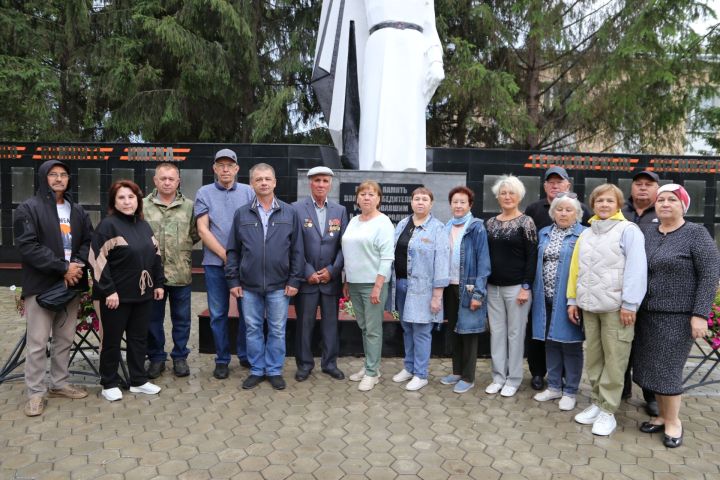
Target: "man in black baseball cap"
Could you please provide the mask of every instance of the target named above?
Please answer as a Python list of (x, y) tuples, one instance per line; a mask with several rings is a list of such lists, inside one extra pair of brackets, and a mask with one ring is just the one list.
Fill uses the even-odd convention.
[[(646, 224), (657, 223), (657, 218), (654, 206), (660, 179), (657, 173), (648, 170), (644, 170), (634, 174), (631, 189), (631, 193), (625, 204), (622, 208), (622, 214), (626, 219), (639, 225)], [(655, 395), (652, 391), (643, 389), (643, 396), (646, 403), (645, 409), (647, 414), (654, 417), (659, 415), (659, 410)], [(624, 387), (622, 395), (623, 398), (630, 398), (632, 394), (632, 350), (631, 357), (626, 371)]]
[(628, 220), (638, 224), (656, 223), (657, 219), (654, 207), (655, 198), (659, 187), (659, 176), (653, 171), (644, 170), (634, 174), (630, 195), (622, 209), (623, 216)]

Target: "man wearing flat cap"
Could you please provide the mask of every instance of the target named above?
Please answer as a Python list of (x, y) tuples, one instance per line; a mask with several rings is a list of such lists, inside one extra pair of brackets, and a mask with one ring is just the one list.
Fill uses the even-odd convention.
[(346, 208), (327, 199), (332, 186), (333, 171), (327, 167), (321, 166), (310, 169), (307, 174), (311, 193), (309, 197), (299, 200), (293, 204), (302, 226), (305, 260), (303, 275), (305, 279), (295, 300), (297, 324), (295, 352), (297, 369), (295, 376), (296, 381), (306, 381), (314, 367), (314, 361), (311, 344), (318, 305), (321, 310), (320, 326), (321, 330), (321, 371), (338, 381), (344, 379), (344, 374), (336, 365), (339, 348), (338, 331), (338, 302), (342, 292), (341, 275), (344, 263), (341, 247), (341, 238), (349, 221)]
[[(236, 181), (239, 168), (235, 152), (229, 149), (221, 149), (215, 154), (213, 168), (216, 178), (216, 182), (201, 187), (196, 194), (194, 209), (198, 233), (203, 242), (203, 262), (211, 327), (216, 353), (216, 365), (212, 376), (218, 379), (228, 378), (231, 355), (229, 344), (228, 319), (230, 289), (225, 276), (225, 265), (227, 261), (226, 247), (233, 220), (233, 215), (238, 208), (253, 201), (256, 195), (250, 186)], [(237, 300), (239, 315), (237, 342), (237, 353), (241, 366), (249, 368), (246, 349), (246, 331), (240, 301)]]

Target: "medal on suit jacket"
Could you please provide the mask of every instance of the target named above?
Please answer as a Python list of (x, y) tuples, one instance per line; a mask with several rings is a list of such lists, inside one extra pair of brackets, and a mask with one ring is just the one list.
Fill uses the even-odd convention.
[(304, 221), (303, 226), (306, 228), (312, 228), (313, 226), (312, 219), (308, 218), (305, 218)]
[(341, 228), (341, 220), (337, 218), (332, 219), (328, 220), (328, 226), (329, 236), (334, 236), (335, 232), (339, 232)]

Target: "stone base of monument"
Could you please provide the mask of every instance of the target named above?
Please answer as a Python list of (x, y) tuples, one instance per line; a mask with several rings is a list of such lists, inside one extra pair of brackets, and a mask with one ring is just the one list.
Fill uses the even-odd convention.
[[(353, 318), (341, 313), (339, 325), (340, 356), (364, 356), (361, 335), (356, 322)], [(394, 319), (390, 313), (386, 311), (383, 326), (383, 347), (382, 356), (387, 357), (404, 357), (403, 334), (400, 322)], [(199, 353), (215, 354), (215, 347), (210, 326), (209, 311), (205, 310), (199, 314)], [(433, 337), (431, 354), (436, 357), (449, 357), (452, 352), (452, 346), (447, 338), (445, 325), (441, 330), (433, 332)], [(294, 306), (290, 305), (288, 313), (288, 319), (286, 333), (286, 357), (294, 356), (295, 348), (295, 327), (296, 319)], [(238, 313), (235, 302), (231, 301), (231, 308), (229, 318), (229, 329), (230, 351), (234, 352), (236, 348), (236, 342), (238, 319)], [(482, 334), (479, 349), (479, 357), (489, 356), (489, 334)], [(320, 330), (319, 325), (314, 331), (314, 356), (319, 357), (321, 353), (319, 348), (320, 342)]]

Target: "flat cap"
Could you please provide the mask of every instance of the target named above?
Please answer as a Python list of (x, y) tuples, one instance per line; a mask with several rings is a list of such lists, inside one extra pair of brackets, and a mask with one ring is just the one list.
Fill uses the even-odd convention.
[(311, 177), (317, 175), (325, 175), (333, 177), (334, 175), (333, 171), (329, 168), (324, 166), (318, 166), (311, 168), (307, 173), (307, 177)]
[(217, 162), (218, 160), (226, 158), (231, 160), (236, 163), (237, 163), (237, 158), (236, 154), (233, 150), (229, 149), (225, 148), (227, 149), (222, 149), (218, 151), (215, 155), (215, 157), (214, 161)]

